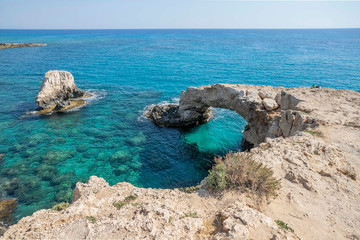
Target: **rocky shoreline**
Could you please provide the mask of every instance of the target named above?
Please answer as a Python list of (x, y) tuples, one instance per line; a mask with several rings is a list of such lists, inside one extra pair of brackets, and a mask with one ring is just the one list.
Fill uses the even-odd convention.
[(78, 183), (74, 191), (72, 205), (57, 210), (41, 210), (28, 217), (22, 219), (7, 230), (1, 239), (251, 239), (360, 239), (360, 186), (359, 182), (360, 162), (360, 93), (348, 90), (316, 89), (305, 87), (293, 88), (241, 85), (216, 84), (211, 86), (192, 87), (181, 93), (179, 105), (165, 106), (154, 106), (148, 110), (147, 116), (159, 126), (184, 127), (200, 124), (209, 120), (208, 107), (226, 108), (235, 111), (245, 118), (248, 123), (244, 133), (245, 139), (255, 146), (250, 152), (252, 158), (271, 168), (275, 177), (281, 181), (281, 188), (277, 197), (260, 203), (254, 200), (251, 194), (230, 190), (218, 195), (208, 191), (204, 183), (193, 192), (185, 193), (175, 189), (147, 189), (135, 187), (128, 183), (119, 183), (111, 187), (104, 179), (92, 176), (87, 184)]
[(33, 47), (46, 46), (46, 44), (44, 43), (0, 43), (0, 49), (14, 48), (25, 47)]

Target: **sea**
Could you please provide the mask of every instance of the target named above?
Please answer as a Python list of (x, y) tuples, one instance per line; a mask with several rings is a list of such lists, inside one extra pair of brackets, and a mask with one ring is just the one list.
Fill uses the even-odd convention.
[[(176, 188), (197, 185), (205, 177), (213, 165), (215, 156), (224, 156), (228, 151), (240, 151), (246, 121), (236, 113), (226, 109), (214, 109), (216, 116), (209, 123), (185, 130), (158, 127), (144, 117), (144, 110), (153, 104), (178, 102), (180, 93), (188, 87), (220, 83), (283, 86), (289, 88), (293, 87), (318, 85), (325, 88), (350, 89), (360, 92), (360, 29), (334, 29), (230, 30), (192, 30), (0, 30), (0, 42), (17, 43), (47, 43), (42, 47), (26, 47), (0, 50), (0, 154), (6, 154), (0, 164), (0, 198), (19, 198), (19, 203), (14, 215), (14, 222), (40, 209), (49, 208), (58, 202), (71, 202), (73, 190), (77, 182), (87, 182), (90, 176), (95, 175), (103, 178), (112, 185), (124, 181), (139, 187), (162, 188)], [(65, 70), (72, 73), (78, 87), (93, 95), (86, 106), (69, 112), (37, 116), (35, 100), (45, 73), (50, 70)]]

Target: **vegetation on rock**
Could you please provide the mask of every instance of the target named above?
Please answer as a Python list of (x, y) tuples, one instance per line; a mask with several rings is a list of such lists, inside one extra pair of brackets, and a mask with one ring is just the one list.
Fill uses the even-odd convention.
[(215, 158), (215, 164), (206, 179), (206, 186), (211, 190), (216, 192), (228, 189), (234, 189), (242, 191), (249, 191), (255, 194), (260, 198), (264, 197), (268, 198), (276, 196), (278, 191), (280, 188), (280, 181), (273, 176), (273, 171), (268, 167), (252, 159), (251, 153), (234, 153), (230, 152), (224, 157)]
[(91, 216), (86, 216), (85, 218), (92, 223), (95, 223), (97, 220), (95, 217)]
[(181, 188), (177, 188), (179, 191), (187, 193), (192, 193), (198, 191), (201, 187), (201, 185), (196, 185), (198, 186), (192, 186)]
[(123, 201), (115, 202), (114, 201), (113, 206), (117, 208), (118, 210), (124, 206), (128, 204), (132, 201), (136, 200), (137, 197), (133, 195), (130, 195), (126, 197), (125, 198)]
[(288, 231), (294, 232), (294, 231), (290, 226), (289, 228), (288, 224), (280, 220), (276, 220), (275, 222), (277, 223), (279, 227)]
[(51, 209), (53, 210), (60, 211), (65, 209), (69, 207), (71, 205), (67, 202), (61, 202), (61, 203), (54, 205)]

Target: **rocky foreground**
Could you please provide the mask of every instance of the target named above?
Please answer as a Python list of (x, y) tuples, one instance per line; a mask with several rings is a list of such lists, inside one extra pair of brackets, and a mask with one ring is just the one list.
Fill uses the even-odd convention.
[(206, 120), (209, 107), (221, 107), (235, 110), (249, 122), (244, 134), (247, 140), (256, 146), (249, 151), (254, 160), (261, 162), (273, 169), (275, 177), (281, 180), (281, 188), (277, 197), (259, 204), (252, 195), (233, 191), (224, 192), (220, 196), (210, 193), (203, 184), (200, 190), (193, 193), (185, 193), (178, 190), (137, 188), (128, 183), (119, 183), (110, 187), (103, 179), (92, 176), (87, 184), (78, 183), (74, 192), (73, 204), (63, 210), (41, 210), (28, 217), (22, 219), (6, 231), (2, 239), (360, 239), (360, 185), (358, 180), (360, 171), (360, 93), (347, 90), (296, 88), (291, 89), (242, 85), (215, 84), (217, 85), (189, 89), (181, 94), (180, 104), (173, 106), (170, 113), (160, 105), (157, 111), (150, 107), (148, 116), (155, 122), (165, 117), (179, 125), (184, 119), (187, 124), (193, 115), (196, 122)]
[(25, 47), (31, 47), (46, 46), (46, 44), (42, 43), (0, 43), (0, 49), (14, 48)]

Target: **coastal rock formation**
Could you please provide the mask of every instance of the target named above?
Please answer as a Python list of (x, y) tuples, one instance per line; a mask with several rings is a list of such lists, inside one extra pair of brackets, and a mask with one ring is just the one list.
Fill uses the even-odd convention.
[(296, 91), (280, 87), (257, 86), (243, 85), (215, 84), (216, 85), (197, 87), (190, 87), (181, 93), (179, 105), (158, 105), (152, 106), (146, 111), (145, 115), (152, 121), (159, 126), (174, 127), (186, 127), (198, 125), (206, 122), (210, 120), (209, 107), (229, 109), (235, 111), (247, 120), (248, 125), (245, 127), (244, 136), (247, 141), (255, 145), (264, 141), (266, 137), (274, 138), (277, 137), (294, 135), (297, 131), (302, 130), (308, 127), (316, 127), (317, 123), (315, 119), (308, 115), (304, 116), (301, 112), (309, 106), (297, 106), (301, 102), (306, 102), (305, 96), (297, 93), (300, 91), (310, 92), (310, 88), (295, 89)]
[(164, 127), (177, 127), (181, 128), (192, 127), (204, 123), (208, 122), (211, 118), (210, 109), (208, 109), (204, 112), (200, 114), (200, 113), (195, 112), (188, 117), (185, 117), (179, 114), (179, 106), (175, 104), (166, 104), (162, 105), (156, 105), (152, 106), (146, 111), (145, 115), (159, 126)]
[(39, 91), (36, 98), (36, 104), (47, 112), (53, 110), (59, 111), (71, 109), (71, 108), (83, 105), (85, 102), (82, 100), (74, 100), (74, 99), (83, 97), (85, 96), (85, 92), (77, 87), (74, 82), (74, 78), (70, 72), (64, 71), (50, 71), (46, 73)]
[(27, 47), (46, 46), (46, 44), (42, 43), (0, 43), (0, 49), (12, 48)]
[[(147, 189), (135, 187), (128, 183), (119, 183), (111, 187), (105, 180), (92, 176), (87, 184), (77, 183), (73, 196), (73, 202), (70, 207), (58, 212), (53, 210), (41, 210), (11, 226), (0, 239), (144, 239), (324, 239), (360, 239), (360, 184), (359, 180), (360, 166), (360, 93), (347, 90), (301, 88), (290, 89), (237, 85), (240, 89), (248, 88), (248, 100), (244, 97), (243, 104), (250, 111), (249, 115), (259, 120), (264, 119), (267, 132), (278, 131), (277, 137), (267, 137), (249, 152), (236, 154), (251, 154), (253, 160), (260, 162), (272, 169), (275, 177), (281, 181), (281, 188), (277, 197), (260, 204), (249, 194), (233, 190), (224, 193), (220, 196), (209, 193), (204, 185), (196, 192), (188, 194), (175, 189)], [(280, 108), (270, 111), (266, 110), (262, 102), (268, 96), (275, 100)], [(225, 89), (223, 105), (228, 101), (230, 89)], [(238, 100), (234, 99), (236, 110), (245, 115), (237, 106)], [(220, 89), (229, 87), (233, 89), (233, 85), (221, 85)], [(216, 98), (220, 107), (221, 97), (216, 94)], [(246, 103), (250, 99), (255, 99), (253, 105)], [(182, 106), (187, 101), (180, 102), (179, 112)], [(205, 91), (217, 93), (217, 89)], [(205, 106), (216, 105), (213, 101)], [(302, 123), (309, 127), (303, 130)], [(188, 109), (198, 110), (190, 105)], [(196, 100), (190, 100), (191, 105)], [(254, 121), (252, 127), (257, 126)]]
[(29, 217), (25, 217), (5, 233), (4, 239), (18, 238), (33, 239), (157, 239), (210, 239), (247, 239), (258, 236), (261, 231), (262, 237), (281, 239), (298, 239), (295, 234), (280, 229), (273, 220), (256, 210), (239, 201), (235, 201), (228, 205), (215, 198), (202, 198), (197, 193), (187, 194), (178, 190), (162, 189), (147, 189), (135, 187), (128, 183), (119, 183), (111, 187), (104, 179), (92, 176), (87, 184), (78, 183), (74, 192), (74, 199), (70, 207), (60, 212), (52, 210), (40, 210)]

